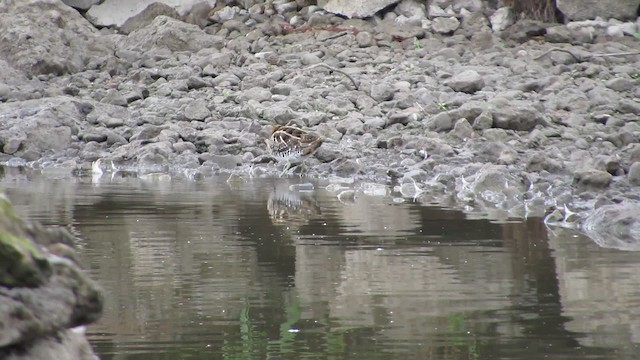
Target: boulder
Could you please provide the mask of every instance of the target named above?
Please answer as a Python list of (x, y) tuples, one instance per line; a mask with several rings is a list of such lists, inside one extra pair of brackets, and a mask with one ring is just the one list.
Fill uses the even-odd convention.
[[(153, 3), (163, 4), (161, 5), (154, 5), (164, 9), (171, 8), (175, 9), (181, 17), (189, 13), (194, 5), (204, 2), (203, 0), (140, 0), (136, 1), (122, 0), (104, 0), (101, 4), (93, 6), (89, 9), (86, 15), (90, 22), (98, 27), (109, 27), (114, 26), (120, 28), (129, 20), (133, 18), (138, 17)], [(207, 0), (206, 2), (214, 6), (216, 2), (215, 0)]]
[(145, 51), (162, 50), (167, 49), (171, 51), (184, 51), (197, 52), (202, 49), (211, 47), (220, 48), (223, 46), (223, 39), (217, 36), (207, 34), (197, 26), (190, 24), (165, 16), (158, 16), (147, 26), (134, 31), (122, 40), (119, 46), (125, 49), (130, 49), (136, 51)]
[(82, 331), (72, 329), (93, 322), (102, 314), (103, 300), (101, 290), (78, 267), (73, 249), (75, 238), (63, 228), (46, 228), (36, 224), (29, 224), (16, 217), (8, 200), (3, 195), (0, 199), (0, 359), (96, 359)]
[(99, 0), (62, 0), (64, 4), (71, 7), (82, 10), (86, 10), (99, 3), (101, 1)]
[(320, 0), (319, 5), (325, 10), (332, 13), (345, 16), (349, 18), (364, 18), (372, 16), (384, 8), (398, 2), (400, 0), (330, 0), (323, 4)]
[(47, 0), (23, 1), (0, 2), (0, 13), (2, 17), (0, 24), (0, 57), (4, 59), (15, 68), (21, 70), (30, 78), (42, 74), (50, 74), (59, 75), (83, 71), (98, 59), (102, 59), (113, 53), (108, 43), (101, 38), (95, 28), (75, 10), (65, 5), (59, 0)]
[(83, 113), (81, 104), (68, 97), (60, 96), (51, 98), (30, 100), (0, 104), (0, 112), (3, 116), (0, 126), (0, 145), (5, 149), (8, 144), (12, 144), (10, 150), (14, 156), (22, 157), (28, 160), (36, 160), (42, 156), (62, 151), (71, 145), (73, 135), (77, 134), (85, 121), (87, 115)]
[(556, 6), (568, 20), (581, 20), (594, 19), (597, 17), (606, 18), (613, 18), (621, 20), (634, 19), (637, 17), (637, 12), (640, 5), (640, 0), (614, 0), (610, 1), (588, 0), (556, 0)]

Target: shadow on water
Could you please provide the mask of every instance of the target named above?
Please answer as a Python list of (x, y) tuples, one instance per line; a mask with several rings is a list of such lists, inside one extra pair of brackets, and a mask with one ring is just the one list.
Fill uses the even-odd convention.
[(80, 239), (79, 250), (86, 268), (106, 289), (107, 304), (103, 318), (89, 329), (90, 339), (102, 359), (535, 359), (633, 359), (640, 343), (640, 279), (640, 262), (635, 253), (599, 248), (586, 238), (566, 230), (549, 232), (539, 219), (502, 223), (470, 218), (462, 212), (408, 202), (399, 203), (386, 196), (366, 196), (359, 193), (352, 199), (340, 200), (322, 184), (299, 179), (252, 179), (230, 183), (219, 177), (196, 182), (118, 177), (94, 182), (90, 179), (46, 176), (5, 168), (0, 182), (21, 215), (44, 223), (69, 226)]

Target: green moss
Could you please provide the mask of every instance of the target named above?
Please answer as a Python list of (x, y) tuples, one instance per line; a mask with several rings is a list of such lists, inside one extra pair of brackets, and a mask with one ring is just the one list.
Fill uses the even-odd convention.
[(0, 285), (13, 287), (18, 286), (37, 286), (43, 283), (50, 272), (50, 265), (34, 244), (27, 238), (25, 238), (24, 223), (15, 216), (13, 209), (9, 201), (0, 195)]
[(13, 219), (17, 218), (16, 217), (13, 208), (10, 202), (3, 193), (0, 193), (0, 216), (4, 216)]

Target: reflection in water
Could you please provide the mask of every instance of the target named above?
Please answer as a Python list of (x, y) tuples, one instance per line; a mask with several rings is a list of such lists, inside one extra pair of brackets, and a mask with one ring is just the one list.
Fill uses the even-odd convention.
[(270, 192), (267, 202), (267, 209), (274, 224), (284, 224), (292, 226), (300, 226), (308, 223), (313, 218), (319, 218), (321, 211), (314, 196), (314, 189), (313, 184), (304, 184), (296, 186), (291, 185), (289, 181), (285, 180), (280, 180), (275, 183), (273, 188)]
[(117, 177), (97, 184), (88, 179), (36, 175), (6, 168), (0, 181), (19, 213), (45, 223), (67, 225), (80, 237), (79, 250), (88, 271), (107, 290), (107, 305), (103, 319), (89, 328), (90, 339), (103, 359), (176, 359), (180, 358), (225, 359), (408, 359), (543, 359), (632, 359), (638, 353), (640, 285), (636, 280), (640, 261), (630, 253), (598, 248), (588, 240), (564, 231), (550, 234), (538, 218), (519, 223), (496, 224), (482, 219), (469, 219), (461, 212), (394, 201), (388, 197), (359, 194), (349, 202), (342, 202), (323, 184), (300, 179), (250, 180), (229, 183), (219, 178), (195, 182)]

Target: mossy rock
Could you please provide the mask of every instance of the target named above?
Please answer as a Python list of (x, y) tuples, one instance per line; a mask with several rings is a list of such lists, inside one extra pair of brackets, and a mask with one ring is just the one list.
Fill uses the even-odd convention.
[(16, 216), (10, 203), (4, 196), (0, 196), (0, 285), (8, 287), (34, 287), (40, 285), (46, 281), (51, 274), (51, 268), (49, 263), (46, 258), (42, 255), (38, 248), (30, 238), (24, 222)]

